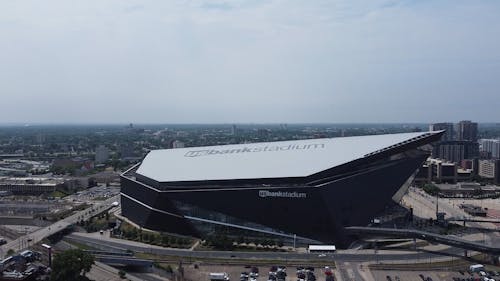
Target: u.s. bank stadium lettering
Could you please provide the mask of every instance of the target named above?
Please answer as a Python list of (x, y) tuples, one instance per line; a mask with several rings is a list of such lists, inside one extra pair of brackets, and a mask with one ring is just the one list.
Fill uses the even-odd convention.
[(272, 191), (267, 190), (260, 190), (259, 193), (259, 197), (264, 198), (270, 197), (275, 198), (307, 198), (307, 193), (293, 192)]
[(298, 150), (322, 149), (326, 145), (322, 143), (311, 143), (309, 144), (299, 144), (275, 146), (270, 145), (268, 146), (248, 147), (229, 149), (208, 149), (187, 151), (184, 156), (187, 157), (197, 157), (209, 155), (221, 155), (226, 154), (247, 153), (266, 152), (279, 151)]

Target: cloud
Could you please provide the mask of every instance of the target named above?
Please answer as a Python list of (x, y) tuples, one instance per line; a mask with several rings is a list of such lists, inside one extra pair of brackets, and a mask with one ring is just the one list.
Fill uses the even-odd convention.
[(222, 2), (212, 3), (205, 2), (200, 6), (204, 9), (208, 9), (208, 10), (212, 9), (219, 10), (223, 10), (225, 11), (233, 9), (233, 6), (232, 6), (226, 2)]
[(366, 122), (370, 121), (395, 122), (466, 119), (495, 122), (500, 71), (500, 3), (484, 1), (370, 1), (362, 3), (350, 1), (140, 1), (88, 1), (76, 3), (54, 1), (5, 1), (0, 15), (0, 96), (11, 105), (22, 105), (25, 112), (20, 116), (15, 106), (10, 106), (0, 113), (1, 120), (26, 122), (67, 120), (73, 122)]

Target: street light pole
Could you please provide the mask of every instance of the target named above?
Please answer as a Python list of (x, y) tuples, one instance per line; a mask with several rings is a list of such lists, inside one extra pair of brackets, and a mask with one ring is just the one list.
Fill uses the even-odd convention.
[(436, 192), (436, 220), (438, 220), (438, 216), (439, 212), (438, 205), (439, 192)]
[(25, 230), (26, 243), (26, 247), (29, 248), (29, 238), (27, 237), (28, 233), (28, 228), (26, 225)]

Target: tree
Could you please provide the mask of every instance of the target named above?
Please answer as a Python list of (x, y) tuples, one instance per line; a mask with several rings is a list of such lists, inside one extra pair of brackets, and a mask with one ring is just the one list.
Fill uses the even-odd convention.
[(53, 263), (51, 277), (51, 281), (84, 280), (89, 280), (85, 276), (86, 273), (89, 272), (94, 262), (93, 256), (79, 249), (72, 249), (60, 253), (55, 256)]
[(169, 245), (170, 241), (169, 237), (165, 235), (163, 235), (162, 238), (162, 244), (165, 245)]
[(126, 272), (122, 270), (119, 270), (118, 274), (121, 279), (125, 279), (126, 277)]
[(426, 183), (423, 187), (423, 190), (427, 193), (434, 196), (438, 194), (440, 190), (439, 189), (437, 186), (431, 183), (427, 184)]

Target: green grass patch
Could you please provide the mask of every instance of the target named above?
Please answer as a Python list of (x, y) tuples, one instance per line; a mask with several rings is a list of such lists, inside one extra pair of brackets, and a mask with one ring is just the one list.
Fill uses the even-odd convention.
[(191, 238), (183, 237), (152, 231), (147, 230), (139, 229), (123, 221), (120, 228), (112, 233), (113, 237), (118, 238), (140, 242), (148, 244), (160, 246), (164, 247), (181, 248), (190, 248), (194, 244), (195, 240)]
[(90, 218), (89, 220), (83, 221), (83, 220), (78, 222), (78, 225), (84, 228), (89, 233), (107, 229), (114, 227), (116, 224), (116, 219), (114, 215), (110, 215), (109, 213), (105, 212)]
[(64, 192), (59, 190), (54, 190), (56, 191), (52, 192), (50, 196), (51, 196), (55, 198), (62, 198), (68, 195), (68, 194)]

